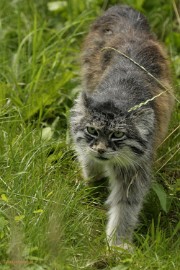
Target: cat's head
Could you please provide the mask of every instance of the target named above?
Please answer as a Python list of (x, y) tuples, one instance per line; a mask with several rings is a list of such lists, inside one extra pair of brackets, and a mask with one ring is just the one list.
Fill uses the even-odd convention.
[(149, 152), (150, 148), (152, 147), (154, 126), (155, 119), (154, 118), (154, 112), (152, 108), (141, 107), (137, 110), (129, 112), (122, 112), (119, 108), (115, 107), (113, 103), (109, 102), (102, 103), (100, 102), (93, 104), (92, 100), (88, 105), (87, 99), (83, 104), (78, 103), (79, 109), (77, 107), (73, 114), (72, 121), (71, 119), (72, 124), (73, 134), (75, 142), (78, 147), (85, 155), (100, 162), (117, 162), (123, 165), (131, 164), (140, 158), (144, 158)]

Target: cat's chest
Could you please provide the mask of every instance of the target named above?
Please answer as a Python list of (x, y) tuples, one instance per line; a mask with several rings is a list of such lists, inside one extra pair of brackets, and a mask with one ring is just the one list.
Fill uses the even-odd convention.
[(118, 164), (116, 165), (112, 164), (108, 164), (107, 167), (107, 173), (110, 180), (110, 182), (115, 181), (116, 181), (120, 182), (124, 184), (129, 183), (130, 180), (133, 174), (131, 167), (123, 167), (123, 166)]

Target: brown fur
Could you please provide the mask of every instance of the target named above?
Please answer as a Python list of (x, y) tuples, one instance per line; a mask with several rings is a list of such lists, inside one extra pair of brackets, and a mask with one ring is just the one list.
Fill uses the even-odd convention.
[[(101, 50), (105, 47), (111, 47), (116, 49), (125, 54), (137, 62), (132, 56), (139, 55), (140, 60), (138, 63), (159, 80), (159, 81), (165, 88), (158, 84), (149, 76), (149, 80), (152, 85), (151, 89), (151, 93), (155, 96), (162, 92), (165, 92), (160, 96), (155, 99), (155, 111), (157, 118), (157, 123), (155, 139), (155, 148), (157, 148), (164, 138), (167, 131), (168, 125), (174, 102), (172, 85), (169, 64), (164, 47), (157, 41), (154, 35), (150, 33), (147, 29), (143, 30), (136, 29), (128, 26), (125, 32), (114, 34), (112, 28), (112, 22), (107, 20), (101, 24), (101, 19), (95, 22), (91, 28), (91, 30), (85, 40), (83, 48), (82, 65), (84, 87), (86, 91), (93, 92), (103, 79), (104, 75), (110, 66), (115, 63), (118, 52), (111, 50)], [(137, 45), (136, 52), (132, 53), (132, 47), (134, 43)], [(146, 66), (146, 59), (153, 63), (152, 66)], [(126, 17), (123, 26), (126, 28), (127, 21)], [(123, 23), (122, 19), (120, 23)]]

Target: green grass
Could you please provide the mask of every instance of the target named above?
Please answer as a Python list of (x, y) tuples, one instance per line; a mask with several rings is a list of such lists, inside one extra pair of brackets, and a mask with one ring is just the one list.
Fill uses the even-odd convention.
[[(80, 83), (80, 48), (89, 24), (107, 6), (119, 2), (101, 0), (81, 1), (75, 0), (63, 1), (57, 10), (51, 11), (50, 1), (44, 0), (33, 1), (24, 0), (10, 1), (0, 0), (0, 7), (0, 168), (0, 269), (54, 269), (67, 270), (92, 269), (137, 270), (142, 269), (165, 270), (178, 269), (180, 264), (179, 250), (180, 246), (178, 235), (180, 227), (179, 216), (180, 205), (178, 195), (180, 189), (179, 176), (179, 118), (178, 101), (176, 103), (169, 131), (170, 135), (159, 150), (154, 170), (154, 178), (158, 181), (153, 184), (152, 189), (146, 200), (134, 238), (135, 247), (133, 253), (116, 250), (108, 250), (105, 240), (106, 212), (103, 196), (97, 196), (97, 189), (90, 187), (85, 187), (81, 174), (79, 165), (72, 150), (68, 129), (68, 122), (69, 110), (78, 91)], [(120, 2), (132, 5), (145, 13), (153, 29), (164, 43), (169, 53), (171, 60), (177, 99), (179, 99), (180, 71), (179, 16), (176, 11), (180, 8), (178, 1), (141, 1), (127, 1)]]

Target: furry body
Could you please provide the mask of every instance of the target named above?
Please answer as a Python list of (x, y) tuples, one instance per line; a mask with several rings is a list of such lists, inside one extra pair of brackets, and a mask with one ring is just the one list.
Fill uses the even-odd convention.
[[(71, 113), (71, 130), (74, 141), (85, 179), (92, 179), (96, 181), (108, 176), (110, 189), (110, 194), (107, 200), (109, 207), (107, 230), (107, 238), (110, 245), (120, 245), (125, 241), (131, 241), (133, 231), (137, 223), (138, 215), (143, 203), (143, 199), (149, 188), (151, 180), (151, 167), (156, 148), (162, 141), (166, 133), (173, 103), (170, 74), (165, 52), (152, 33), (144, 16), (131, 8), (126, 6), (114, 6), (106, 11), (103, 15), (94, 22), (85, 41), (82, 56), (82, 73), (83, 89), (76, 101)], [(148, 72), (158, 79), (169, 91), (164, 90), (160, 84), (148, 74)], [(145, 102), (162, 92), (163, 94), (151, 101)], [(133, 61), (144, 67), (146, 72), (136, 65)], [(141, 103), (145, 103), (137, 109), (133, 108)], [(133, 60), (124, 57), (121, 53), (123, 53)]]

